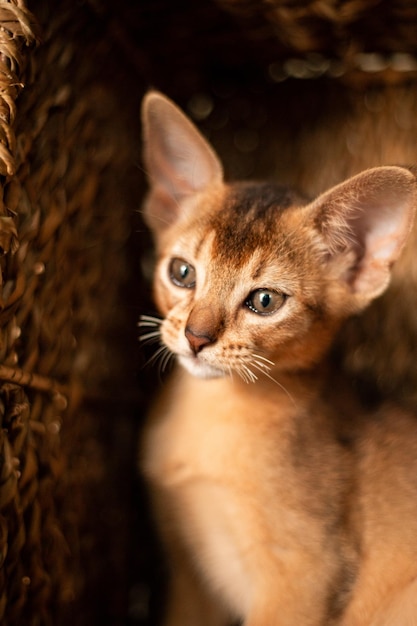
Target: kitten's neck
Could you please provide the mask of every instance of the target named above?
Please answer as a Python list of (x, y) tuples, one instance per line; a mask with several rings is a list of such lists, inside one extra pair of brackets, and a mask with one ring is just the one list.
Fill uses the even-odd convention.
[(278, 369), (265, 373), (257, 373), (257, 378), (248, 382), (244, 380), (237, 374), (228, 375), (219, 378), (207, 379), (197, 378), (181, 367), (177, 365), (177, 375), (184, 379), (187, 385), (208, 390), (213, 389), (222, 390), (226, 397), (230, 394), (254, 399), (258, 396), (261, 400), (266, 397), (275, 398), (278, 403), (288, 399), (296, 406), (303, 404), (305, 399), (308, 403), (315, 397), (319, 396), (328, 378), (330, 365), (327, 361), (323, 361), (310, 369), (301, 369), (290, 371), (285, 371)]

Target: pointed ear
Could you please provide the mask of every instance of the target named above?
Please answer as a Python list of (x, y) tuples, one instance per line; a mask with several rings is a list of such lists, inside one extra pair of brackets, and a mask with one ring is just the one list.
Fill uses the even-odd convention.
[(204, 189), (215, 182), (220, 182), (223, 177), (222, 166), (214, 151), (188, 118), (167, 98), (159, 92), (151, 91), (143, 99), (142, 114), (144, 149), (143, 158), (150, 187), (150, 191), (145, 206), (145, 216), (150, 227), (156, 230), (160, 230), (174, 222), (179, 214), (181, 201), (186, 197)]
[(309, 207), (312, 212), (315, 226), (324, 240), (329, 262), (340, 272), (338, 276), (347, 283), (354, 298), (355, 307), (358, 311), (383, 292), (389, 283), (391, 267), (398, 258), (412, 228), (417, 199), (416, 177), (409, 170), (401, 167), (379, 167), (367, 170), (324, 193), (315, 200)]

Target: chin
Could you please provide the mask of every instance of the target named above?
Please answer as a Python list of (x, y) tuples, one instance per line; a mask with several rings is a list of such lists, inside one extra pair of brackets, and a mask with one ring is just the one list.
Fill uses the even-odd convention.
[(197, 378), (208, 379), (218, 378), (226, 376), (226, 372), (221, 369), (200, 361), (196, 357), (180, 356), (179, 355), (178, 360), (181, 365), (185, 369), (191, 374)]

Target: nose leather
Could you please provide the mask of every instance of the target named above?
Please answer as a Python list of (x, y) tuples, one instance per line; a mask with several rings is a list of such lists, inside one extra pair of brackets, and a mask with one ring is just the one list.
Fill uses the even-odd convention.
[(190, 313), (185, 329), (185, 335), (194, 354), (198, 353), (206, 346), (216, 342), (220, 332), (221, 322), (218, 315), (215, 314), (216, 309), (206, 303), (202, 304), (197, 304)]
[(191, 328), (188, 325), (185, 330), (185, 334), (192, 350), (196, 354), (202, 350), (205, 346), (214, 342), (214, 340), (211, 336), (203, 334), (198, 334)]

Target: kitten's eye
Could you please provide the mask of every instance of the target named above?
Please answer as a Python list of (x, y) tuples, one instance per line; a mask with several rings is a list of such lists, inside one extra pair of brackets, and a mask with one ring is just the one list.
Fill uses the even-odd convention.
[(244, 304), (254, 313), (262, 315), (270, 315), (277, 311), (284, 303), (287, 297), (286, 294), (273, 290), (260, 288), (250, 293)]
[(174, 284), (180, 287), (191, 288), (195, 288), (196, 279), (196, 275), (195, 268), (185, 260), (180, 258), (175, 258), (171, 260), (169, 268), (169, 274), (171, 279)]

